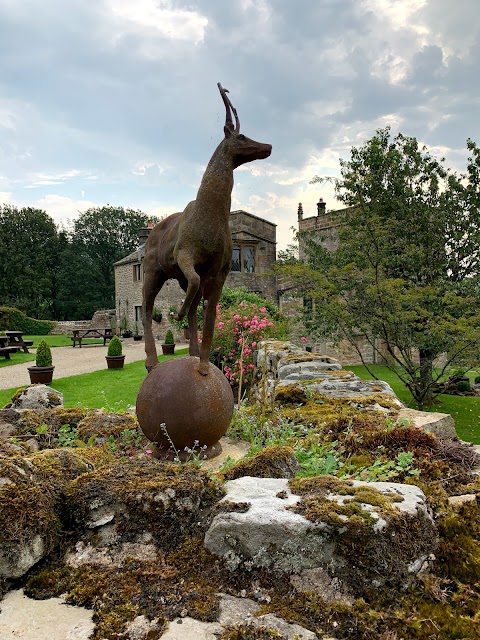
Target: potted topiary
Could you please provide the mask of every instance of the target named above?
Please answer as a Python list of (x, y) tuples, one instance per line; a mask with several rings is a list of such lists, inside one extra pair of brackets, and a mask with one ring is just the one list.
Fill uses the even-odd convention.
[(115, 335), (112, 338), (109, 343), (106, 359), (108, 368), (123, 368), (124, 364), (125, 355), (122, 354), (122, 343), (119, 337)]
[(175, 348), (175, 343), (173, 334), (171, 330), (169, 329), (166, 333), (164, 343), (161, 345), (162, 349), (163, 355), (169, 355), (174, 354)]
[(37, 347), (36, 356), (36, 362), (35, 366), (28, 367), (28, 370), (30, 377), (31, 384), (49, 384), (52, 382), (54, 367), (52, 364), (52, 356), (50, 347), (45, 340), (42, 340)]

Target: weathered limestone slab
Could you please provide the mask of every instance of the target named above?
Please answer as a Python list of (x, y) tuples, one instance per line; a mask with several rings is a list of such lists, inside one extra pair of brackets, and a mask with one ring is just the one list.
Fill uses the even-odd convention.
[[(338, 581), (341, 592), (359, 594), (372, 587), (408, 585), (422, 568), (436, 546), (436, 529), (427, 507), (425, 496), (419, 488), (412, 485), (389, 483), (342, 482), (332, 478), (332, 486), (340, 488), (319, 493), (312, 490), (310, 495), (299, 496), (291, 492), (288, 480), (243, 477), (225, 484), (227, 494), (220, 504), (224, 503), (226, 510), (215, 516), (205, 536), (205, 545), (208, 550), (223, 557), (229, 569), (267, 568), (280, 574), (300, 574), (305, 570), (322, 568), (329, 579)], [(302, 503), (319, 517), (312, 521), (297, 511)], [(362, 503), (360, 489), (366, 497)]]
[(220, 601), (219, 614), (218, 622), (225, 627), (230, 627), (240, 625), (247, 625), (259, 629), (267, 629), (275, 631), (290, 640), (317, 640), (316, 634), (296, 624), (287, 623), (286, 621), (273, 614), (268, 614), (257, 616), (259, 605), (250, 599), (233, 597), (222, 593)]
[(326, 356), (321, 356), (308, 361), (291, 363), (280, 361), (277, 368), (279, 380), (309, 380), (322, 377), (322, 373), (326, 371), (341, 370), (341, 365), (337, 362), (329, 362), (331, 359)]
[[(362, 381), (359, 377), (353, 380), (331, 379), (326, 379), (320, 382), (316, 382), (309, 385), (309, 389), (326, 397), (337, 398), (354, 398), (384, 394), (396, 398), (395, 393), (387, 383), (382, 381)], [(403, 405), (398, 400), (399, 407)]]
[(272, 341), (266, 340), (258, 344), (257, 364), (260, 370), (264, 369), (266, 377), (257, 387), (257, 397), (259, 401), (265, 401), (264, 395), (268, 396), (275, 394), (276, 399), (280, 402), (289, 395), (288, 385), (297, 385), (294, 394), (299, 402), (313, 394), (322, 397), (349, 401), (358, 398), (388, 397), (388, 402), (378, 403), (372, 402), (372, 409), (382, 411), (396, 410), (404, 406), (389, 385), (382, 381), (363, 381), (351, 371), (343, 371), (340, 363), (335, 358), (303, 351), (297, 346), (287, 341)]
[(262, 368), (266, 368), (267, 371), (276, 371), (277, 365), (280, 359), (292, 353), (302, 353), (303, 351), (295, 344), (289, 341), (269, 340), (261, 341), (257, 346), (257, 365)]
[(63, 598), (53, 598), (45, 600), (34, 600), (23, 595), (23, 590), (9, 592), (0, 603), (0, 639), (19, 638), (23, 640), (88, 640), (91, 636), (95, 626), (92, 620), (93, 612), (84, 608), (67, 605)]
[(219, 617), (217, 622), (203, 622), (187, 617), (173, 620), (163, 635), (161, 640), (217, 640), (220, 635), (225, 632), (227, 628), (245, 627), (275, 631), (288, 640), (317, 640), (316, 634), (296, 624), (291, 624), (272, 614), (257, 616), (259, 605), (250, 599), (233, 597), (221, 593)]
[(432, 433), (441, 438), (454, 438), (457, 436), (453, 417), (448, 414), (437, 412), (424, 412), (407, 408), (402, 408), (398, 415), (398, 421), (407, 420), (413, 423), (416, 427), (428, 432)]
[(58, 407), (59, 406), (63, 406), (63, 394), (56, 390), (46, 385), (40, 384), (36, 384), (28, 387), (19, 394), (12, 404), (13, 409), (29, 409), (34, 410)]

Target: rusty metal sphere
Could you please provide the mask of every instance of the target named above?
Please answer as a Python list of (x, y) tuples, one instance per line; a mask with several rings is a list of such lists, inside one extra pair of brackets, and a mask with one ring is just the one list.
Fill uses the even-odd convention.
[(148, 375), (142, 384), (137, 397), (136, 410), (140, 426), (146, 437), (157, 445), (157, 454), (161, 456), (163, 452), (170, 454), (174, 451), (181, 453), (180, 459), (187, 457), (183, 454), (186, 448), (207, 457), (212, 457), (222, 451), (218, 442), (228, 429), (233, 414), (234, 400), (230, 385), (220, 370), (210, 363), (208, 375), (204, 376), (198, 373), (199, 358), (187, 356), (168, 360), (155, 367)]

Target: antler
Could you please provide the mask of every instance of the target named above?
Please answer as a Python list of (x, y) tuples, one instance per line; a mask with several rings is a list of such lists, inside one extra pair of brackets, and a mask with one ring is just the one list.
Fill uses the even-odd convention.
[[(223, 88), (221, 84), (217, 83), (219, 90), (226, 108), (226, 118), (225, 125), (230, 131), (238, 133), (240, 132), (240, 124), (236, 109), (233, 106), (230, 100), (226, 94), (228, 93), (228, 90)], [(236, 124), (234, 129), (231, 113), (234, 115)]]

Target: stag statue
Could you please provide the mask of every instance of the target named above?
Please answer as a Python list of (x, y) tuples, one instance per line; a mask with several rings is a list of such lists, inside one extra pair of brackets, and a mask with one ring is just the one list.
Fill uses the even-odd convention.
[[(245, 163), (270, 157), (272, 145), (254, 141), (240, 133), (240, 122), (236, 111), (227, 95), (228, 91), (218, 83), (218, 87), (226, 109), (226, 116), (223, 139), (214, 152), (205, 171), (195, 200), (189, 203), (183, 212), (174, 213), (156, 225), (152, 230), (145, 245), (142, 319), (144, 328), (146, 360), (145, 365), (149, 372), (158, 364), (158, 360), (152, 328), (152, 315), (155, 298), (167, 280), (176, 279), (186, 295), (177, 317), (179, 321), (187, 314), (190, 335), (189, 355), (200, 357), (198, 372), (202, 375), (207, 375), (209, 370), (209, 359), (213, 338), (216, 314), (216, 306), (231, 265), (232, 243), (229, 222), (233, 184), (233, 170)], [(197, 308), (203, 298), (204, 308), (203, 339), (199, 349), (197, 327)], [(232, 116), (236, 119), (234, 126)]]

